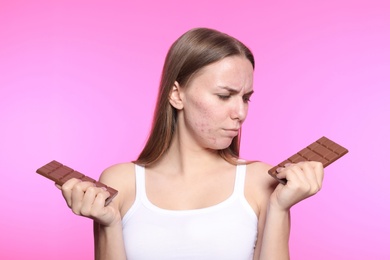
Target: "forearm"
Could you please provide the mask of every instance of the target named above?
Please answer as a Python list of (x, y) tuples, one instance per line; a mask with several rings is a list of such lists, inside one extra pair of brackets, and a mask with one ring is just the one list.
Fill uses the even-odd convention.
[(101, 225), (94, 221), (94, 233), (95, 255), (95, 260), (117, 260), (126, 259), (121, 222), (115, 225), (108, 227)]
[(289, 247), (290, 225), (290, 211), (278, 209), (277, 207), (274, 207), (270, 204), (268, 207), (267, 215), (264, 230), (262, 241), (260, 257), (261, 260), (289, 260)]

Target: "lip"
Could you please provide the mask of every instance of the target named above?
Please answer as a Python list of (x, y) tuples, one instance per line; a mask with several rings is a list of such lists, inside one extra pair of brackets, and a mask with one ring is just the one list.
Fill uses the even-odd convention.
[(226, 131), (231, 131), (238, 132), (240, 130), (238, 129), (223, 129)]
[(223, 129), (224, 131), (230, 135), (235, 136), (237, 136), (239, 131), (239, 129), (234, 128), (232, 129)]

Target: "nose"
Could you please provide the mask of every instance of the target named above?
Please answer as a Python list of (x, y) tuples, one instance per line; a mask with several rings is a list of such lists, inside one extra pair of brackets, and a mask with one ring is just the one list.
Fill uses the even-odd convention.
[(245, 102), (240, 98), (239, 98), (232, 108), (231, 113), (231, 117), (233, 120), (237, 120), (241, 122), (240, 123), (244, 121), (246, 118), (248, 110), (248, 104)]

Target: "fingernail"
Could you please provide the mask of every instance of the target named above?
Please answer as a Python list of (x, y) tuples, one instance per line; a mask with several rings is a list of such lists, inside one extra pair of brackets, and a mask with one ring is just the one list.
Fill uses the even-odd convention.
[(284, 167), (287, 167), (291, 165), (291, 163), (288, 163), (284, 164)]
[(279, 173), (284, 169), (282, 167), (278, 167), (276, 170), (277, 173)]

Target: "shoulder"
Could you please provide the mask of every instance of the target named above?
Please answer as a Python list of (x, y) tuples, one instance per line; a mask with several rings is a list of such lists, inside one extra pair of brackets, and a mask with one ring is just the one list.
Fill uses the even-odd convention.
[(118, 190), (118, 194), (113, 201), (117, 205), (119, 209), (123, 209), (127, 207), (132, 204), (135, 198), (135, 164), (130, 162), (125, 163), (121, 163), (113, 165), (105, 169), (100, 176), (99, 181), (117, 190)]
[(274, 189), (278, 183), (275, 179), (268, 174), (268, 170), (272, 168), (272, 165), (270, 165), (266, 163), (257, 161), (255, 161), (247, 163), (246, 178), (248, 182), (252, 183), (258, 187), (256, 188), (267, 189)]
[(108, 185), (113, 185), (119, 188), (123, 183), (126, 179), (133, 179), (132, 177), (134, 176), (135, 170), (135, 166), (133, 163), (129, 162), (130, 163), (121, 163), (113, 165), (105, 169), (100, 176), (100, 181)]
[(246, 166), (245, 194), (246, 199), (250, 204), (258, 216), (263, 210), (264, 210), (268, 203), (269, 198), (271, 194), (279, 183), (276, 180), (268, 174), (268, 170), (273, 166), (262, 162), (256, 161), (254, 162), (248, 162)]
[(128, 162), (124, 163), (120, 163), (112, 165), (107, 168), (102, 172), (101, 177), (107, 178), (113, 178), (124, 175), (130, 174), (134, 174), (135, 170), (135, 164), (131, 162)]

